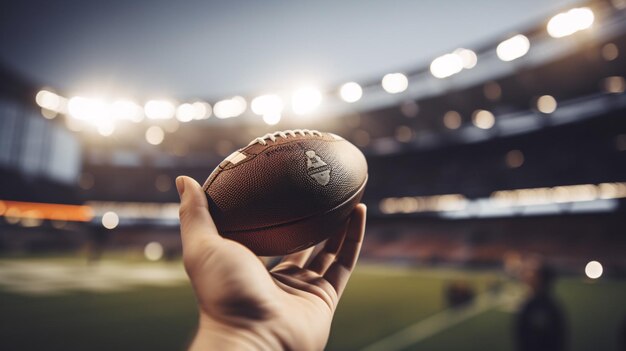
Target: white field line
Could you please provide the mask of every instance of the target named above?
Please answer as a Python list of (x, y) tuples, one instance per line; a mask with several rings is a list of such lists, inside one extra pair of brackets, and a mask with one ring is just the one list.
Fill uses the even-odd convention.
[(363, 348), (362, 351), (391, 351), (404, 349), (455, 325), (489, 310), (499, 305), (510, 301), (511, 295), (505, 293), (499, 297), (490, 296), (488, 292), (478, 296), (473, 304), (460, 309), (447, 309), (442, 311), (403, 329)]
[(104, 293), (130, 290), (143, 286), (172, 286), (184, 284), (188, 281), (181, 265), (141, 264), (125, 264), (112, 261), (103, 261), (93, 265), (86, 265), (73, 262), (5, 262), (0, 262), (0, 289), (26, 295), (56, 295), (79, 291)]

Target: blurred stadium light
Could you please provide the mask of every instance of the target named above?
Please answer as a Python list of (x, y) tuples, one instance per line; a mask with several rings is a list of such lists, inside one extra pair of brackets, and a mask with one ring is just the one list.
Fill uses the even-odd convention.
[(317, 88), (313, 87), (302, 87), (294, 91), (291, 98), (291, 105), (293, 112), (297, 115), (301, 115), (310, 113), (314, 111), (321, 104), (322, 100), (322, 94)]
[(580, 8), (575, 8), (558, 14), (551, 18), (547, 26), (547, 30), (550, 35), (555, 38), (559, 38), (571, 35), (579, 31), (590, 28), (594, 21), (594, 13), (589, 7), (582, 7)]
[(603, 268), (601, 264), (597, 261), (592, 261), (588, 262), (585, 268), (585, 273), (589, 278), (593, 279), (597, 279), (601, 277), (603, 272)]
[(217, 118), (223, 119), (237, 117), (244, 113), (247, 107), (246, 100), (240, 96), (236, 96), (229, 99), (227, 99), (216, 102), (213, 108), (213, 112)]
[(529, 51), (530, 47), (530, 43), (527, 37), (521, 34), (518, 34), (502, 42), (497, 46), (496, 51), (499, 58), (504, 61), (512, 61), (521, 57), (525, 55)]
[(408, 86), (408, 79), (404, 74), (400, 73), (392, 73), (385, 75), (382, 79), (382, 86), (385, 91), (391, 94), (395, 94), (400, 93), (406, 90)]
[(362, 88), (358, 83), (354, 82), (348, 82), (341, 86), (340, 91), (340, 95), (343, 100), (349, 103), (355, 102), (361, 99), (363, 92)]

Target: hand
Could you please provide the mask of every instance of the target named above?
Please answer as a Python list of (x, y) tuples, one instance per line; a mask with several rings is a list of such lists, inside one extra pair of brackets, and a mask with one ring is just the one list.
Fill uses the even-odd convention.
[(180, 216), (184, 266), (189, 276), (198, 301), (199, 315), (199, 328), (189, 350), (272, 349), (322, 350), (328, 339), (332, 317), (359, 255), (365, 229), (366, 207), (362, 203), (356, 207), (342, 236), (330, 238), (318, 254), (311, 258), (313, 248), (286, 256), (269, 272), (260, 259), (244, 246), (220, 236), (209, 213), (206, 197), (199, 184), (189, 177), (178, 177), (175, 182), (181, 198)]

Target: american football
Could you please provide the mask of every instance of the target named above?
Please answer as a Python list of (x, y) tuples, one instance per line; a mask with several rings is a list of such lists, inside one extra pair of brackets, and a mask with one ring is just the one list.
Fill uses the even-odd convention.
[(259, 256), (275, 256), (288, 254), (307, 248), (341, 232), (344, 228), (351, 211), (360, 202), (368, 177), (366, 159), (359, 149), (349, 142), (334, 134), (302, 129), (271, 133), (255, 139), (245, 147), (234, 152), (218, 165), (205, 182), (203, 188), (207, 196), (210, 212), (221, 235), (242, 244)]

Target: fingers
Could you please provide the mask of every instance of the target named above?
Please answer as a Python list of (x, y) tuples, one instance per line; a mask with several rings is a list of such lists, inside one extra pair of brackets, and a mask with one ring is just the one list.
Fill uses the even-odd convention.
[(176, 186), (180, 196), (181, 202), (179, 214), (181, 229), (181, 237), (183, 245), (183, 250), (188, 251), (203, 242), (210, 242), (216, 240), (221, 240), (212, 218), (208, 210), (208, 205), (206, 197), (200, 185), (190, 177), (181, 176), (176, 179)]
[(283, 268), (291, 266), (295, 266), (301, 268), (302, 268), (309, 258), (310, 258), (311, 254), (315, 248), (314, 246), (307, 249), (291, 254), (284, 256), (280, 263), (275, 266), (274, 270)]
[(331, 265), (335, 258), (336, 253), (338, 252), (344, 239), (346, 235), (346, 229), (340, 235), (336, 235), (328, 239), (325, 244), (322, 250), (315, 256), (311, 262), (307, 267), (307, 269), (317, 273), (323, 275), (330, 265)]
[(324, 278), (333, 286), (336, 291), (339, 298), (344, 290), (350, 276), (353, 270), (359, 255), (364, 236), (366, 217), (366, 206), (360, 203), (355, 209), (351, 217), (349, 226), (343, 243), (340, 250), (337, 254), (335, 260), (325, 273)]

